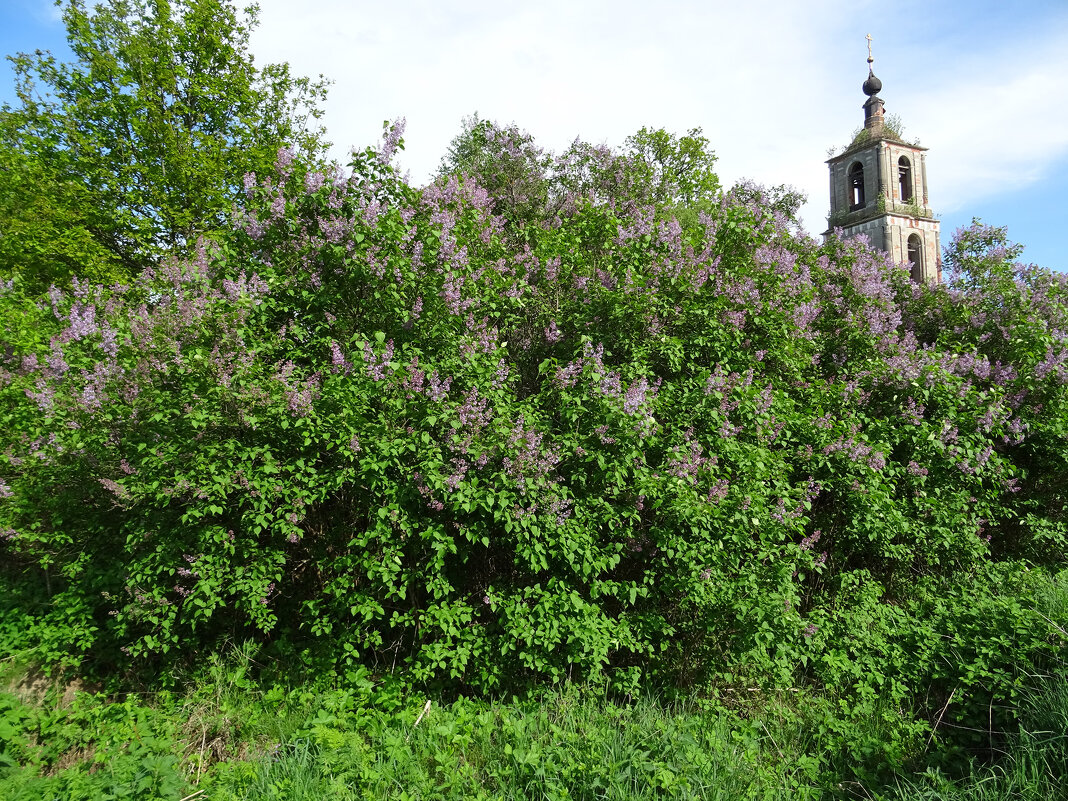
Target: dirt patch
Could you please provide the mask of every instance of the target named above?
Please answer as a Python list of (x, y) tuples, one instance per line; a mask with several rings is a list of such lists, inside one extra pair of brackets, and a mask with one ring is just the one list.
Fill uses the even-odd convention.
[(70, 707), (78, 693), (94, 693), (99, 691), (99, 687), (84, 681), (80, 678), (67, 679), (57, 676), (48, 676), (38, 669), (31, 669), (9, 679), (4, 690), (14, 695), (21, 703), (32, 706), (41, 705), (50, 693), (54, 693), (60, 708)]

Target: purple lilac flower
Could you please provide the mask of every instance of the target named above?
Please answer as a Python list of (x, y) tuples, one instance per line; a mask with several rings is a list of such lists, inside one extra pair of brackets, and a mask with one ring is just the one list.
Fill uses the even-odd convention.
[(424, 371), (419, 366), (418, 356), (415, 356), (406, 368), (406, 373), (401, 382), (401, 386), (407, 390), (409, 398), (422, 393), (426, 376)]
[(49, 412), (54, 408), (55, 390), (44, 378), (38, 378), (35, 385), (35, 390), (25, 389), (24, 392), (29, 398), (37, 403), (39, 409), (44, 412)]
[(66, 337), (75, 341), (94, 335), (97, 331), (95, 306), (91, 304), (83, 304), (77, 301), (72, 304), (69, 316), (69, 327), (66, 332)]
[(58, 340), (54, 339), (51, 342), (51, 351), (49, 355), (46, 359), (47, 366), (52, 376), (61, 377), (69, 370), (69, 366), (65, 359), (62, 347)]
[(393, 341), (391, 338), (387, 343), (380, 357), (376, 357), (369, 342), (364, 342), (363, 354), (366, 365), (366, 372), (369, 377), (376, 382), (386, 379), (386, 369), (394, 354), (394, 348)]
[(729, 482), (725, 479), (719, 479), (708, 492), (706, 499), (709, 503), (717, 504), (726, 497), (729, 489)]
[(381, 164), (386, 165), (391, 161), (396, 151), (401, 144), (401, 139), (406, 127), (406, 119), (402, 117), (394, 121), (391, 125), (387, 125), (382, 137), (383, 141), (378, 153), (378, 158)]
[(270, 219), (271, 223), (279, 221), (285, 215), (286, 201), (280, 188), (273, 198), (270, 210)]
[(351, 366), (344, 356), (339, 344), (335, 340), (330, 340), (331, 360), (334, 372), (347, 372)]
[(109, 478), (102, 478), (97, 480), (100, 482), (101, 486), (117, 498), (121, 500), (125, 499), (129, 494), (125, 487)]
[(486, 426), (492, 416), (492, 412), (489, 407), (489, 400), (484, 397), (480, 397), (477, 388), (473, 387), (464, 395), (464, 403), (456, 410), (461, 426), (468, 431), (468, 436), (473, 435)]
[(687, 432), (684, 449), (677, 446), (673, 447), (664, 469), (666, 473), (693, 485), (697, 484), (699, 471), (710, 462), (709, 457), (704, 456), (702, 446), (693, 437), (692, 429)]
[(460, 272), (450, 272), (445, 278), (441, 295), (449, 312), (455, 315), (462, 314), (476, 302), (473, 298), (463, 298), (463, 290), (465, 278)]
[(580, 358), (571, 362), (564, 367), (557, 370), (554, 379), (556, 386), (560, 388), (569, 388), (575, 385), (583, 370), (584, 359)]
[(244, 220), (244, 228), (249, 237), (255, 240), (261, 239), (267, 227), (262, 223), (253, 215), (248, 215)]
[(567, 519), (569, 519), (572, 513), (572, 501), (566, 499), (554, 498), (550, 500), (547, 509), (548, 513), (555, 517), (556, 526), (563, 526)]
[(903, 415), (907, 421), (914, 425), (919, 425), (923, 420), (923, 416), (926, 408), (921, 404), (917, 404), (915, 400), (911, 397), (907, 399), (903, 409)]
[(623, 402), (623, 411), (629, 415), (634, 415), (645, 405), (646, 401), (654, 396), (659, 386), (659, 383), (651, 388), (646, 378), (642, 377), (631, 384), (624, 395)]
[(413, 479), (416, 485), (417, 490), (424, 499), (426, 507), (434, 511), (443, 511), (444, 507), (443, 502), (434, 498), (431, 489), (427, 487), (421, 474), (417, 472), (413, 474)]
[(501, 358), (498, 362), (494, 377), (494, 384), (498, 386), (503, 386), (507, 381), (510, 374), (510, 370), (505, 359)]
[(287, 147), (283, 146), (278, 149), (276, 160), (274, 164), (275, 171), (280, 177), (282, 181), (286, 181), (291, 173), (294, 156), (293, 152)]
[(506, 474), (523, 484), (526, 474), (539, 478), (546, 476), (559, 462), (561, 457), (555, 449), (542, 450), (542, 434), (532, 427), (526, 428), (525, 416), (521, 414), (516, 420), (509, 438), (509, 444), (512, 450), (512, 456), (504, 458), (503, 463)]
[(447, 378), (443, 380), (439, 377), (437, 370), (434, 370), (427, 379), (427, 387), (426, 391), (427, 397), (436, 402), (440, 401), (447, 396), (451, 386), (452, 378)]
[(460, 459), (454, 459), (453, 462), (455, 469), (453, 473), (446, 477), (444, 482), (446, 487), (451, 491), (455, 491), (463, 480), (469, 469), (469, 465), (466, 460)]

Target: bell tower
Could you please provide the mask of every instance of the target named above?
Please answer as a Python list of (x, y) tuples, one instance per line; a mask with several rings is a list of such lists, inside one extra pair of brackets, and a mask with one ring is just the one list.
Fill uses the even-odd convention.
[(941, 279), (940, 224), (929, 207), (925, 148), (904, 141), (900, 133), (886, 120), (883, 100), (877, 96), (883, 85), (872, 71), (871, 38), (867, 35), (869, 74), (861, 87), (868, 100), (864, 103), (864, 126), (843, 153), (829, 159), (831, 201), (827, 235), (839, 227), (845, 237), (865, 234), (873, 246), (887, 252), (896, 262), (909, 264), (913, 280), (937, 284)]

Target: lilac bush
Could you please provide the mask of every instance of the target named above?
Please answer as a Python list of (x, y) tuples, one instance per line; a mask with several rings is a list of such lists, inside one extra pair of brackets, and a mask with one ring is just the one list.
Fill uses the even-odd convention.
[[(479, 136), (500, 153), (478, 167), (491, 181), (454, 171), (419, 189), (399, 177), (391, 162), (403, 128), (387, 127), (381, 148), (354, 153), (349, 171), (301, 174), (283, 150), (272, 176), (249, 175), (229, 234), (198, 246), (194, 259), (166, 261), (127, 287), (75, 286), (39, 299), (35, 336), (9, 322), (1, 383), (7, 424), (0, 469), (0, 552), (52, 594), (40, 635), (56, 650), (106, 660), (155, 658), (227, 636), (321, 643), (342, 659), (407, 665), (414, 676), (483, 689), (605, 673), (627, 688), (645, 673), (684, 683), (718, 675), (729, 684), (757, 674), (772, 685), (840, 675), (834, 632), (848, 640), (866, 625), (842, 611), (851, 597), (899, 609), (921, 584), (1011, 559), (1062, 565), (1064, 552), (1066, 287), (1061, 277), (1015, 264), (1001, 232), (979, 226), (959, 232), (946, 257), (955, 277), (944, 286), (924, 287), (863, 240), (816, 242), (801, 232), (784, 197), (745, 184), (723, 192), (712, 182), (678, 215), (679, 194), (640, 192), (641, 156), (576, 145), (563, 162), (548, 158), (516, 132), (485, 123)], [(62, 649), (46, 633), (58, 624), (76, 633)]]

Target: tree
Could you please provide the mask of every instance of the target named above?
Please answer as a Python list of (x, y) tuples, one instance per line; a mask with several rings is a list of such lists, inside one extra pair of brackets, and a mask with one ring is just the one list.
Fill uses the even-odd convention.
[(477, 113), (464, 119), (461, 132), (453, 139), (439, 167), (438, 177), (460, 174), (472, 178), (494, 198), (494, 211), (511, 223), (522, 227), (536, 221), (547, 222), (564, 210), (574, 209), (577, 202), (609, 203), (621, 207), (654, 207), (659, 217), (679, 217), (684, 226), (696, 223), (700, 211), (707, 211), (719, 198), (722, 189), (714, 167), (717, 159), (698, 127), (679, 137), (663, 129), (643, 128), (628, 138), (621, 149), (576, 140), (557, 157), (537, 146), (530, 135), (513, 124), (505, 127), (478, 117)]
[(691, 129), (686, 135), (678, 137), (662, 129), (652, 130), (644, 127), (626, 140), (626, 152), (634, 165), (636, 183), (650, 199), (659, 204), (690, 205), (715, 198), (721, 188), (714, 168), (717, 158), (708, 148), (708, 140), (703, 136), (700, 128)]
[[(0, 147), (0, 275), (20, 274), (24, 290), (34, 295), (73, 273), (90, 282), (110, 284), (125, 277), (111, 252), (93, 233), (106, 225), (106, 213), (94, 204), (90, 191), (83, 183), (57, 174), (53, 164), (36, 154), (14, 147)], [(0, 142), (15, 142), (16, 114), (4, 111), (0, 115)]]
[[(0, 236), (7, 240), (0, 249), (4, 273), (52, 276), (79, 271), (59, 232), (72, 229), (90, 236), (83, 244), (94, 260), (105, 254), (119, 270), (132, 275), (167, 252), (188, 250), (199, 235), (224, 227), (247, 173), (270, 171), (282, 145), (299, 159), (320, 160), (324, 152), (323, 130), (315, 124), (326, 89), (325, 81), (293, 77), (285, 63), (257, 68), (248, 49), (249, 35), (257, 20), (256, 6), (239, 15), (229, 0), (109, 0), (99, 5), (69, 0), (62, 13), (75, 60), (67, 65), (45, 52), (13, 56), (19, 106), (4, 107), (0, 146), (7, 152), (0, 181)], [(31, 194), (46, 195), (57, 232), (55, 242), (42, 242), (25, 259), (6, 246), (22, 235), (12, 199)], [(47, 241), (48, 225), (37, 233)]]
[(479, 117), (476, 113), (462, 120), (462, 130), (452, 141), (439, 167), (438, 176), (461, 175), (472, 178), (491, 195), (494, 201), (493, 210), (514, 225), (522, 227), (545, 217), (550, 192), (549, 173), (553, 158), (534, 143), (533, 137), (513, 124), (505, 127)]

